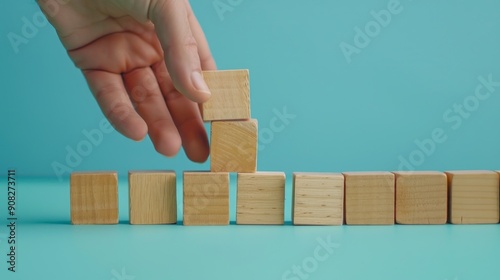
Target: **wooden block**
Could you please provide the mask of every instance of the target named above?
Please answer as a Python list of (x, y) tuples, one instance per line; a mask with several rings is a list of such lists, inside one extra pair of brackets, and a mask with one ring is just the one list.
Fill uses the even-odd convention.
[(285, 183), (285, 173), (281, 172), (258, 172), (256, 173), (238, 173), (237, 182), (237, 209), (236, 224), (284, 224), (284, 205)]
[(176, 176), (174, 171), (129, 171), (129, 214), (130, 224), (169, 224), (176, 223), (177, 219), (176, 190)]
[(445, 174), (441, 172), (427, 171), (416, 171), (402, 172), (394, 172), (396, 179), (396, 222), (400, 224), (445, 224), (447, 220), (447, 179)]
[(344, 178), (342, 174), (336, 173), (293, 173), (293, 191), (292, 214), (293, 225), (341, 225), (343, 221), (344, 182)]
[(203, 71), (203, 77), (211, 92), (211, 96), (210, 99), (202, 104), (202, 116), (204, 121), (223, 120), (236, 120), (249, 119), (251, 115), (250, 112), (250, 99), (249, 78), (249, 74), (248, 70), (217, 70), (213, 71)]
[(254, 119), (245, 121), (213, 121), (211, 127), (211, 140), (210, 144), (211, 154), (211, 172), (231, 172), (252, 173), (256, 171), (257, 165), (257, 145), (258, 123)]
[(500, 211), (499, 206), (499, 177), (498, 173), (491, 171), (448, 171), (446, 173), (448, 180), (449, 210), (449, 221), (454, 224), (494, 224), (499, 223), (499, 215)]
[(387, 172), (343, 172), (345, 179), (345, 212), (346, 224), (367, 225), (385, 225), (394, 224), (395, 217), (395, 178), (393, 173)]
[(225, 225), (229, 224), (229, 173), (225, 172), (216, 173), (206, 172), (184, 172), (183, 181), (183, 195), (184, 199), (183, 206), (183, 213), (184, 217), (183, 222), (184, 225)]
[(118, 184), (116, 172), (73, 172), (70, 176), (70, 198), (71, 224), (118, 224)]

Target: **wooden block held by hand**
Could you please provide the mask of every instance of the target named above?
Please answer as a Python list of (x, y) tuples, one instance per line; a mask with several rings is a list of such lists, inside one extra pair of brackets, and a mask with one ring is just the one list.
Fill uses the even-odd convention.
[(394, 174), (389, 172), (343, 172), (345, 179), (345, 212), (346, 224), (369, 225), (387, 225), (394, 224), (395, 207), (395, 181)]
[(229, 224), (229, 173), (225, 172), (216, 173), (208, 172), (184, 172), (183, 181), (183, 216), (183, 225), (225, 225)]
[(248, 70), (214, 70), (212, 71), (203, 71), (203, 77), (211, 92), (211, 96), (208, 101), (204, 102), (202, 105), (202, 116), (204, 121), (223, 120), (242, 120), (250, 118), (250, 99), (249, 78), (249, 74)]
[(214, 121), (211, 125), (211, 140), (210, 144), (211, 156), (211, 172), (231, 172), (252, 173), (256, 171), (257, 167), (257, 144), (258, 124), (255, 119), (243, 121)]
[(70, 176), (70, 192), (71, 224), (118, 224), (118, 184), (116, 172), (73, 172)]
[(172, 224), (177, 222), (176, 187), (176, 175), (174, 171), (129, 171), (129, 214), (130, 224)]
[(500, 211), (499, 206), (499, 177), (498, 173), (491, 171), (448, 171), (446, 173), (448, 180), (449, 202), (449, 221), (453, 224), (495, 224), (499, 222), (499, 217)]
[(237, 184), (237, 209), (236, 224), (284, 224), (284, 205), (285, 183), (285, 173), (281, 172), (258, 172), (256, 173), (238, 173)]
[(293, 173), (293, 188), (292, 217), (294, 225), (341, 225), (343, 221), (344, 182), (344, 175), (337, 173)]
[(396, 222), (400, 224), (445, 224), (447, 220), (447, 179), (445, 174), (441, 172), (429, 171), (401, 171), (399, 172), (394, 172), (396, 179)]

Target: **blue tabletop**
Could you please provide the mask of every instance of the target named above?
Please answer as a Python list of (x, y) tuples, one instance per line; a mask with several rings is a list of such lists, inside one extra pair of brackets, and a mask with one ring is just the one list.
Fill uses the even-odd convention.
[[(65, 181), (19, 178), (18, 191), (16, 273), (7, 270), (8, 234), (6, 211), (0, 211), (2, 226), (0, 230), (0, 250), (2, 257), (0, 264), (0, 279), (110, 279), (115, 280), (168, 279), (386, 279), (434, 279), (438, 280), (473, 279), (495, 279), (500, 251), (500, 225), (374, 226), (294, 226), (290, 224), (291, 182), (287, 181), (286, 198), (286, 224), (282, 226), (251, 226), (235, 225), (235, 186), (231, 185), (231, 226), (197, 226), (167, 225), (140, 226), (128, 224), (128, 192), (126, 180), (119, 180), (120, 223), (116, 225), (99, 225), (81, 226), (71, 225), (69, 218), (69, 183)], [(181, 180), (178, 184), (179, 221), (182, 217)], [(0, 191), (0, 201), (6, 201), (6, 191)]]

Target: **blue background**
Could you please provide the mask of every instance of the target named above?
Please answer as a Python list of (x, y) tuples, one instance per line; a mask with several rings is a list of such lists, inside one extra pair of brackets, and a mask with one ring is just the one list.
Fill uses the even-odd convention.
[[(373, 18), (370, 12), (388, 8), (389, 0), (357, 1), (311, 1), (219, 0), (224, 3), (232, 2), (231, 11), (219, 15), (211, 1), (192, 1), (192, 5), (206, 34), (219, 69), (250, 68), (252, 117), (259, 120), (260, 131), (273, 132), (259, 137), (258, 170), (292, 171), (397, 170), (405, 158), (417, 170), (500, 169), (499, 125), (500, 86), (457, 126), (442, 117), (454, 106), (472, 98), (481, 76), (500, 81), (500, 1), (400, 1), (402, 10), (348, 62), (339, 45), (343, 42), (353, 45), (357, 27), (363, 29)], [(499, 226), (291, 227), (152, 227), (121, 225), (108, 227), (74, 227), (69, 225), (69, 194), (66, 173), (59, 181), (52, 167), (54, 161), (65, 165), (66, 147), (74, 148), (85, 139), (83, 131), (97, 129), (103, 117), (79, 71), (72, 65), (50, 24), (37, 28), (37, 32), (15, 51), (8, 38), (11, 32), (22, 36), (23, 19), (31, 20), (40, 10), (33, 0), (0, 1), (0, 76), (2, 97), (0, 115), (0, 173), (14, 167), (20, 179), (19, 201), (22, 218), (19, 228), (20, 273), (14, 279), (31, 279), (41, 275), (60, 275), (64, 279), (119, 279), (112, 273), (123, 268), (137, 279), (182, 279), (183, 272), (190, 274), (184, 278), (280, 279), (287, 269), (311, 256), (318, 243), (316, 239), (330, 237), (341, 246), (310, 275), (310, 279), (491, 279), (500, 255)], [(129, 169), (172, 169), (178, 171), (209, 168), (208, 162), (202, 165), (189, 162), (182, 151), (176, 158), (166, 158), (157, 154), (149, 140), (137, 143), (114, 132), (104, 134), (103, 140), (74, 170), (116, 170), (124, 177)], [(426, 154), (415, 143), (429, 138), (435, 129), (442, 129), (447, 139)], [(126, 181), (120, 181), (121, 221), (128, 221)], [(273, 129), (272, 122), (283, 109), (295, 116), (280, 130)], [(6, 272), (4, 260), (0, 258), (0, 276)], [(0, 253), (5, 254), (5, 244), (0, 242)], [(2, 226), (0, 241), (7, 230)], [(0, 198), (4, 202), (6, 193), (1, 191)], [(234, 215), (234, 188), (232, 211)]]
[[(414, 168), (424, 170), (477, 169), (499, 169), (499, 124), (500, 87), (454, 130), (443, 118), (444, 113), (474, 93), (479, 76), (492, 75), (493, 80), (500, 81), (500, 34), (499, 1), (400, 1), (402, 9), (359, 54), (353, 54), (351, 63), (347, 62), (339, 46), (343, 42), (354, 45), (355, 27), (363, 29), (373, 18), (369, 11), (385, 9), (389, 1), (326, 1), (243, 1), (221, 16), (216, 11), (212, 1), (193, 1), (192, 5), (204, 29), (219, 69), (249, 68), (251, 77), (251, 103), (252, 117), (258, 119), (261, 132), (270, 126), (275, 110), (282, 111), (285, 106), (287, 112), (296, 116), (284, 129), (261, 137), (258, 164), (259, 170), (303, 171), (398, 170), (401, 156), (408, 159), (411, 152), (418, 149), (414, 142), (429, 137), (435, 128), (443, 128), (448, 139)], [(21, 175), (55, 176), (52, 166), (53, 161), (65, 164), (66, 146), (76, 149), (77, 144), (86, 139), (81, 131), (96, 129), (103, 117), (82, 76), (69, 59), (49, 24), (39, 28), (36, 35), (20, 46), (17, 55), (6, 36), (10, 32), (22, 35), (23, 17), (30, 19), (40, 10), (32, 1), (1, 1), (2, 18), (0, 47), (2, 90), (0, 170), (14, 166)], [(138, 144), (114, 132), (106, 135), (101, 143), (74, 170), (116, 169), (122, 176), (130, 169), (208, 169), (208, 164), (189, 163), (182, 150), (177, 158), (166, 158), (157, 154), (148, 139)]]

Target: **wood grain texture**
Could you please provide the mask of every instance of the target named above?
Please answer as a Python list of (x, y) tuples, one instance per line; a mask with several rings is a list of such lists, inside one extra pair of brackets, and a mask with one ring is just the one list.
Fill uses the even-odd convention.
[(257, 144), (258, 126), (257, 121), (252, 119), (244, 121), (213, 121), (211, 127), (211, 140), (210, 144), (211, 156), (211, 172), (231, 172), (252, 173), (256, 171), (257, 167)]
[(258, 172), (256, 173), (238, 173), (237, 178), (237, 207), (236, 224), (284, 224), (284, 205), (285, 183), (285, 173), (281, 172)]
[(404, 172), (394, 172), (396, 179), (396, 222), (400, 224), (445, 224), (447, 220), (447, 179), (445, 174), (441, 172), (427, 171), (420, 171)]
[(176, 174), (172, 171), (130, 171), (128, 176), (129, 180), (129, 210), (130, 224), (172, 224), (177, 222), (176, 184)]
[(210, 99), (202, 104), (202, 116), (204, 121), (223, 120), (241, 120), (250, 118), (250, 99), (249, 76), (249, 72), (246, 70), (223, 70), (203, 71), (203, 77), (211, 92), (211, 96)]
[(73, 172), (70, 176), (70, 200), (71, 224), (118, 224), (118, 184), (116, 172)]
[(394, 224), (395, 220), (395, 178), (393, 173), (387, 172), (343, 172), (345, 179), (345, 214), (346, 224), (359, 225), (387, 225)]
[(444, 173), (446, 173), (448, 180), (449, 212), (449, 221), (454, 224), (495, 224), (499, 222), (499, 218), (500, 211), (499, 206), (499, 176), (497, 172), (489, 171), (449, 171)]
[(183, 179), (183, 216), (183, 225), (229, 225), (229, 173), (225, 172), (216, 173), (208, 172), (184, 172)]
[(343, 221), (344, 181), (343, 175), (338, 173), (293, 173), (292, 218), (294, 225), (341, 225)]

